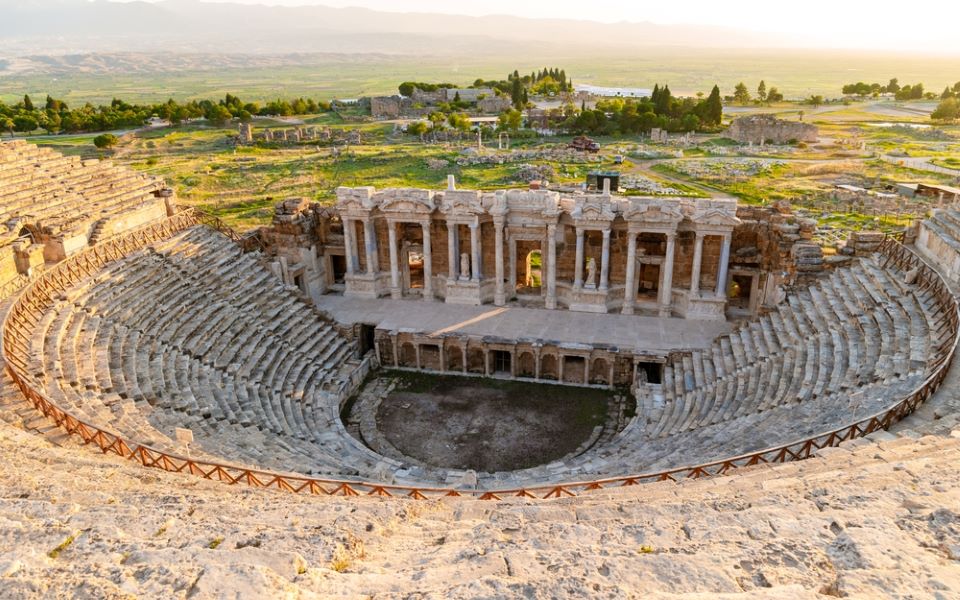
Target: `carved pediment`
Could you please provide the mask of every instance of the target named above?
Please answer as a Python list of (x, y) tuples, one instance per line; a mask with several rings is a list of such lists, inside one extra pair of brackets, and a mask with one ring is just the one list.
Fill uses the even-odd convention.
[(340, 187), (336, 189), (337, 205), (338, 210), (349, 213), (367, 213), (374, 208), (376, 205), (373, 199), (374, 191), (374, 187), (360, 187), (354, 188), (344, 187)]
[(482, 205), (480, 192), (472, 191), (449, 190), (444, 193), (440, 210), (447, 215), (467, 215), (471, 216), (483, 214), (485, 211)]
[(698, 225), (727, 226), (735, 226), (741, 223), (739, 218), (727, 211), (719, 208), (709, 208), (696, 211), (691, 217), (691, 221)]
[(432, 192), (427, 189), (392, 189), (376, 194), (374, 198), (382, 212), (391, 214), (430, 215), (436, 208)]
[(681, 221), (684, 216), (680, 206), (674, 202), (669, 202), (661, 200), (647, 200), (641, 201), (631, 202), (624, 211), (623, 215), (626, 221), (665, 224), (675, 224)]
[(576, 204), (571, 213), (571, 217), (576, 221), (597, 221), (608, 222), (613, 220), (616, 216), (611, 202), (598, 199), (592, 199), (577, 199)]

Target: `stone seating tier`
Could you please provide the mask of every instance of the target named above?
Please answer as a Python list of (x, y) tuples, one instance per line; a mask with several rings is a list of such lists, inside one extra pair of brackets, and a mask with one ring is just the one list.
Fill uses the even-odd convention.
[(21, 141), (0, 143), (0, 222), (9, 223), (21, 220), (42, 227), (51, 226), (55, 229), (104, 219), (139, 208), (148, 202), (156, 202), (155, 192), (166, 187), (162, 180), (117, 167), (106, 161), (82, 160), (77, 157), (65, 157), (54, 151)]
[[(377, 455), (347, 434), (339, 418), (341, 401), (353, 384), (360, 366), (353, 343), (301, 302), (252, 255), (243, 253), (227, 237), (198, 225), (110, 264), (63, 293), (37, 324), (32, 339), (30, 369), (48, 395), (76, 415), (168, 452), (185, 452), (174, 431), (186, 427), (195, 434), (190, 455), (286, 472), (297, 471), (310, 475), (408, 483), (455, 484), (463, 472), (410, 465)], [(710, 348), (669, 363), (660, 394), (641, 393), (636, 415), (619, 434), (577, 456), (522, 471), (480, 475), (480, 486), (513, 487), (634, 473), (709, 461), (786, 443), (835, 428), (886, 408), (926, 378), (928, 361), (947, 340), (933, 297), (916, 285), (903, 284), (904, 274), (873, 259), (865, 259), (853, 268), (838, 271), (811, 288), (792, 294), (777, 310), (718, 338)]]

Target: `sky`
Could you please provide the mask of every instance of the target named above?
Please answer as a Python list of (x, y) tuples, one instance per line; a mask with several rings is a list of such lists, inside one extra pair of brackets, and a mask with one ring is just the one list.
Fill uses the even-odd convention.
[(249, 4), (351, 6), (398, 12), (428, 12), (475, 15), (504, 14), (527, 17), (548, 17), (615, 22), (624, 21), (721, 26), (770, 33), (783, 33), (805, 45), (904, 51), (960, 53), (960, 36), (957, 32), (960, 7), (956, 0), (913, 0), (909, 2), (882, 0), (803, 0), (799, 2), (787, 2), (747, 0), (692, 0), (651, 2), (639, 0), (488, 0), (470, 2), (444, 0), (205, 0), (241, 2)]

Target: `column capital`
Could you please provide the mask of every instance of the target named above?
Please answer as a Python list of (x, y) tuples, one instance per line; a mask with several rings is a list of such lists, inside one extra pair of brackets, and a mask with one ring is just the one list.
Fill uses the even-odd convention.
[(608, 227), (601, 230), (604, 238), (609, 238), (611, 234), (611, 229), (612, 228)]

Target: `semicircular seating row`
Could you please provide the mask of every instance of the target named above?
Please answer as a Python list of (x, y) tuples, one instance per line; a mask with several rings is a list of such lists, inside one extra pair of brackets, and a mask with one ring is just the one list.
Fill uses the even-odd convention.
[(152, 193), (165, 187), (163, 180), (114, 165), (110, 162), (63, 155), (49, 148), (42, 148), (21, 140), (0, 142), (0, 223), (6, 224), (19, 218), (35, 223), (56, 227), (72, 224), (79, 220), (113, 217), (153, 199)]
[[(134, 439), (167, 450), (177, 450), (172, 428), (187, 427), (195, 433), (196, 451), (214, 459), (321, 476), (396, 480), (405, 483), (452, 483), (462, 472), (409, 466), (373, 453), (346, 433), (339, 418), (339, 398), (359, 371), (354, 346), (291, 294), (256, 258), (241, 253), (228, 238), (199, 225), (114, 263), (71, 289), (44, 315), (33, 337), (32, 370), (52, 399), (84, 417)], [(701, 463), (782, 444), (837, 428), (890, 406), (915, 388), (929, 373), (931, 360), (951, 341), (944, 314), (931, 294), (904, 282), (904, 274), (866, 258), (853, 268), (837, 270), (815, 286), (792, 295), (776, 310), (716, 339), (712, 347), (667, 365), (662, 397), (642, 393), (635, 418), (608, 443), (551, 464), (509, 473), (480, 474), (481, 487), (506, 487), (552, 483), (581, 478), (629, 474)]]
[(203, 226), (196, 226), (113, 263), (69, 290), (43, 317), (33, 337), (31, 368), (50, 398), (89, 422), (105, 426), (132, 440), (174, 453), (184, 450), (173, 436), (175, 427), (191, 429), (195, 440), (191, 455), (212, 460), (317, 475), (355, 475), (370, 471), (382, 459), (348, 435), (339, 421), (340, 400), (358, 383), (360, 362), (355, 356), (356, 346), (302, 302), (251, 254), (245, 254), (227, 237)]

